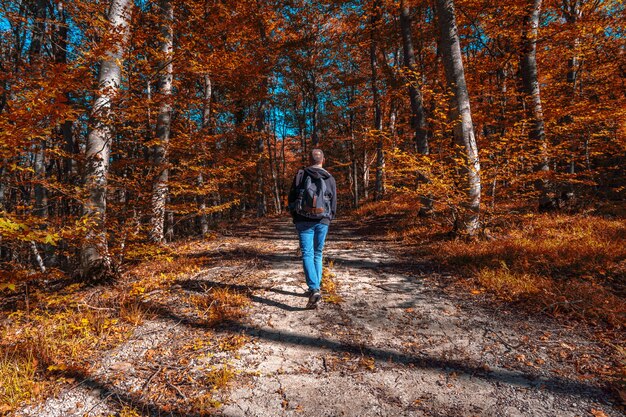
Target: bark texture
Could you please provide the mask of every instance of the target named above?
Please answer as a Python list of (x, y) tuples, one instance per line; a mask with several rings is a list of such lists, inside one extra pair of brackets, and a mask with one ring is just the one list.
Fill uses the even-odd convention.
[[(211, 116), (212, 102), (212, 82), (209, 74), (204, 74), (203, 81), (204, 86), (203, 91), (203, 100), (202, 129), (205, 134), (209, 134)], [(201, 235), (204, 236), (208, 233), (209, 227), (208, 217), (206, 213), (206, 199), (205, 194), (201, 193), (197, 196), (197, 200), (200, 213), (199, 220)], [(197, 180), (198, 186), (201, 190), (204, 186), (204, 178), (202, 172), (199, 172)], [(203, 147), (204, 154), (207, 155), (206, 147)]]
[(473, 235), (477, 232), (480, 225), (479, 221), (481, 192), (480, 167), (479, 157), (472, 120), (469, 96), (465, 78), (461, 51), (455, 15), (455, 9), (453, 0), (436, 0), (440, 46), (448, 88), (452, 91), (449, 117), (453, 123), (454, 139), (457, 146), (462, 150), (463, 170), (466, 176), (466, 186), (467, 198), (464, 211), (458, 220), (462, 222), (461, 228), (469, 235)]
[(150, 236), (152, 241), (159, 242), (164, 241), (164, 233), (165, 215), (168, 192), (168, 182), (169, 176), (167, 152), (170, 138), (172, 107), (171, 103), (173, 74), (173, 26), (174, 14), (172, 2), (168, 0), (163, 0), (162, 6), (164, 18), (162, 52), (164, 61), (162, 74), (159, 81), (159, 92), (162, 100), (157, 118), (156, 134), (159, 142), (153, 149), (153, 163), (157, 171), (153, 189), (151, 205), (152, 211)]
[(88, 134), (86, 146), (86, 163), (84, 173), (84, 179), (85, 187), (89, 192), (83, 208), (84, 215), (90, 219), (90, 224), (86, 237), (86, 241), (81, 250), (81, 268), (84, 275), (89, 276), (97, 270), (105, 272), (110, 269), (110, 261), (108, 253), (105, 223), (107, 182), (111, 145), (114, 133), (111, 119), (113, 115), (112, 101), (119, 88), (121, 80), (121, 61), (123, 57), (123, 45), (127, 34), (131, 8), (132, 4), (130, 0), (113, 0), (107, 17), (111, 27), (111, 33), (115, 34), (115, 40), (100, 63), (99, 76), (99, 87), (91, 113), (91, 129)]
[(379, 1), (374, 1), (370, 18), (370, 55), (371, 77), (370, 81), (372, 93), (374, 112), (374, 121), (373, 128), (375, 133), (378, 137), (376, 153), (376, 171), (375, 194), (375, 199), (378, 200), (382, 199), (384, 192), (384, 168), (385, 164), (382, 133), (383, 122), (382, 116), (380, 92), (378, 88), (378, 76), (379, 66), (377, 52), (378, 54), (378, 40), (377, 35), (381, 12), (381, 5)]
[(406, 0), (401, 0), (400, 5), (400, 23), (403, 43), (404, 65), (408, 80), (408, 90), (411, 108), (411, 126), (414, 132), (414, 140), (417, 152), (424, 155), (429, 154), (428, 134), (426, 127), (426, 121), (422, 94), (418, 84), (416, 69), (416, 62), (411, 30), (411, 25), (412, 21), (409, 7)]
[[(535, 168), (536, 171), (549, 172), (549, 158), (548, 158), (541, 98), (536, 56), (536, 47), (542, 0), (530, 0), (528, 4), (528, 11), (525, 16), (522, 37), (522, 55), (520, 64), (523, 88), (526, 99), (526, 112), (531, 124), (531, 128), (529, 132), (529, 139), (533, 147), (538, 147), (538, 162)], [(550, 186), (547, 179), (539, 179), (537, 186), (541, 192), (540, 207), (544, 207), (552, 204), (553, 198), (550, 194)]]

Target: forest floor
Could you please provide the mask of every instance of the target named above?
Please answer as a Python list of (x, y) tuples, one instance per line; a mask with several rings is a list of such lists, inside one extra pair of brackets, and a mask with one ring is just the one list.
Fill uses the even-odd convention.
[(586, 327), (516, 311), (511, 305), (490, 303), (479, 294), (464, 293), (449, 285), (449, 276), (419, 259), (406, 258), (400, 244), (363, 236), (354, 223), (339, 220), (331, 226), (326, 247), (325, 299), (317, 310), (305, 310), (305, 287), (294, 228), (287, 219), (272, 219), (255, 226), (239, 226), (221, 238), (196, 244), (169, 262), (182, 263), (184, 258), (201, 260), (193, 273), (178, 276), (166, 285), (141, 290), (143, 311), (148, 312), (124, 342), (92, 358), (89, 374), (64, 374), (69, 383), (42, 402), (17, 411), (20, 416), (131, 416), (146, 415), (301, 416), (619, 416), (623, 411), (601, 376), (589, 369), (612, 369), (610, 348), (597, 339)]

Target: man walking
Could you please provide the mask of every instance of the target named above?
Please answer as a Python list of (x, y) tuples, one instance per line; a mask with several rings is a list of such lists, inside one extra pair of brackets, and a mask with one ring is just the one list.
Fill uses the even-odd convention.
[(322, 149), (312, 149), (310, 156), (310, 167), (299, 170), (295, 177), (288, 197), (289, 209), (298, 233), (305, 277), (308, 288), (309, 299), (306, 308), (316, 308), (321, 298), (320, 288), (322, 275), (322, 253), (326, 237), (331, 220), (335, 218), (337, 197), (336, 192), (336, 183), (334, 177), (323, 168), (324, 156)]

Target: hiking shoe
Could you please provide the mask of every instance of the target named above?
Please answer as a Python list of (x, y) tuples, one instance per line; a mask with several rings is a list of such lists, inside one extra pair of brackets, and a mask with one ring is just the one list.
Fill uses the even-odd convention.
[(317, 308), (317, 306), (321, 298), (321, 293), (319, 289), (317, 290), (309, 290), (309, 299), (306, 306), (307, 309), (313, 309)]

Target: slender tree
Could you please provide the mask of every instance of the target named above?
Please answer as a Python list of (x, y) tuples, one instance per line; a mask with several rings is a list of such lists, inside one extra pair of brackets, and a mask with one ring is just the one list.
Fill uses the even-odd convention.
[[(203, 88), (203, 98), (202, 127), (204, 134), (208, 134), (210, 126), (212, 102), (212, 82), (209, 74), (204, 74), (202, 78)], [(209, 227), (209, 223), (208, 218), (205, 212), (206, 208), (206, 198), (203, 193), (199, 193), (196, 198), (198, 203), (200, 213), (199, 220), (202, 237), (208, 233)], [(205, 180), (201, 170), (198, 175), (197, 179), (198, 187), (202, 190)], [(206, 147), (203, 147), (203, 153), (206, 154)]]
[(86, 150), (86, 163), (84, 171), (84, 185), (89, 192), (83, 208), (84, 215), (91, 221), (86, 237), (86, 241), (81, 250), (81, 264), (82, 272), (86, 277), (96, 273), (109, 274), (111, 267), (111, 262), (108, 252), (105, 221), (107, 200), (107, 183), (111, 148), (114, 132), (112, 120), (113, 112), (113, 100), (120, 86), (121, 80), (121, 64), (123, 56), (123, 49), (130, 19), (131, 7), (131, 0), (112, 0), (107, 17), (110, 28), (110, 34), (114, 38), (110, 48), (100, 63), (98, 82), (99, 86), (91, 112), (91, 128), (87, 137)]
[[(520, 64), (523, 89), (527, 102), (525, 106), (527, 115), (530, 121), (529, 139), (534, 147), (538, 147), (539, 160), (535, 167), (536, 171), (545, 173), (549, 171), (549, 161), (547, 153), (547, 143), (545, 134), (544, 121), (538, 76), (536, 54), (536, 46), (542, 0), (530, 0), (527, 5), (527, 12), (524, 18), (521, 49), (522, 55)], [(553, 203), (553, 199), (549, 191), (549, 184), (546, 178), (538, 180), (538, 186), (541, 192), (540, 207), (545, 208)]]
[(480, 169), (479, 155), (473, 127), (468, 89), (467, 88), (455, 14), (454, 0), (436, 0), (439, 35), (439, 46), (441, 51), (448, 88), (451, 92), (450, 110), (449, 117), (453, 124), (454, 137), (455, 143), (460, 149), (467, 181), (466, 185), (467, 199), (466, 204), (467, 212), (461, 216), (464, 231), (470, 235), (475, 235), (480, 225), (479, 221), (481, 192)]
[(169, 174), (167, 154), (171, 131), (173, 64), (174, 12), (171, 0), (161, 0), (161, 7), (163, 18), (163, 40), (161, 48), (162, 57), (161, 72), (159, 79), (159, 92), (162, 100), (159, 109), (157, 120), (156, 133), (158, 142), (153, 149), (153, 162), (156, 169), (156, 178), (153, 186), (152, 201), (152, 211), (150, 237), (154, 242), (162, 242), (164, 238), (165, 213), (168, 194), (168, 184)]
[(370, 61), (371, 75), (370, 80), (374, 112), (373, 117), (373, 131), (377, 138), (375, 197), (376, 201), (382, 199), (384, 192), (384, 168), (385, 164), (384, 155), (382, 129), (383, 131), (383, 121), (378, 76), (379, 67), (378, 56), (378, 34), (382, 10), (382, 6), (379, 0), (374, 0), (372, 7), (370, 18)]
[(408, 83), (408, 90), (411, 108), (411, 126), (414, 131), (414, 141), (417, 152), (424, 155), (429, 154), (428, 135), (426, 125), (426, 121), (422, 94), (418, 82), (416, 62), (411, 30), (412, 21), (409, 7), (406, 0), (400, 0), (400, 23), (403, 46), (403, 53), (404, 67), (407, 75)]

